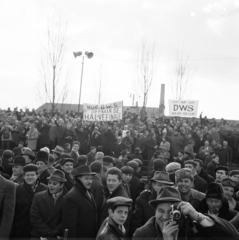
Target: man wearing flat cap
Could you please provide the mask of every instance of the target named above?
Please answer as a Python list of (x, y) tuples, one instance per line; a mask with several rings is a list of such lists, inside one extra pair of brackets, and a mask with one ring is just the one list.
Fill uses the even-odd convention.
[(231, 179), (232, 180), (235, 182), (239, 183), (239, 170), (232, 170), (229, 175), (229, 176)]
[(62, 221), (62, 209), (63, 205), (64, 197), (68, 191), (64, 188), (64, 182), (66, 182), (64, 171), (56, 170), (48, 177), (48, 190), (43, 191), (35, 194), (31, 208), (30, 216), (31, 218), (31, 222), (33, 229), (31, 235), (33, 239), (42, 237), (43, 238), (51, 238), (55, 237), (60, 236), (60, 233)]
[(89, 166), (81, 166), (72, 170), (72, 174), (75, 180), (74, 184), (72, 188), (65, 196), (63, 207), (63, 212), (62, 216), (63, 222), (61, 231), (63, 231), (61, 234), (62, 236), (64, 234), (64, 229), (69, 229), (68, 238), (71, 239), (94, 239), (96, 236), (98, 228), (97, 219), (97, 210), (95, 202), (90, 190), (92, 182), (93, 177), (97, 173), (92, 172)]
[(184, 168), (183, 169), (177, 170), (175, 173), (175, 179), (178, 191), (180, 192), (181, 197), (183, 201), (188, 202), (189, 202), (196, 210), (202, 200), (205, 196), (205, 194), (194, 189), (193, 188), (194, 175), (193, 174), (191, 170), (192, 169)]
[(214, 183), (210, 183), (207, 189), (206, 195), (205, 199), (202, 200), (198, 208), (198, 211), (202, 213), (206, 213), (210, 215), (211, 216), (216, 216), (226, 220), (229, 221), (236, 216), (237, 212), (237, 211), (229, 209), (229, 204), (226, 198), (225, 197), (222, 185), (219, 183), (212, 182)]
[(130, 192), (130, 182), (132, 179), (134, 173), (134, 169), (131, 167), (127, 166), (123, 166), (121, 169), (122, 173), (122, 185), (125, 190), (130, 198), (131, 195)]
[(128, 216), (130, 211), (130, 207), (132, 206), (132, 199), (127, 198), (118, 196), (120, 197), (115, 197), (108, 200), (107, 201), (109, 216), (102, 224), (99, 230), (97, 235), (96, 240), (103, 240), (107, 239), (112, 240), (122, 240), (126, 239), (125, 237), (126, 231), (123, 224), (126, 222)]
[(135, 231), (136, 229), (144, 225), (150, 218), (154, 216), (155, 213), (153, 208), (149, 205), (150, 200), (155, 200), (160, 189), (164, 186), (173, 186), (174, 183), (170, 180), (168, 173), (161, 171), (156, 171), (150, 181), (152, 184), (152, 192), (148, 189), (144, 190), (136, 200), (135, 208), (132, 215), (131, 226), (131, 230), (130, 228), (131, 236)]
[(224, 166), (220, 165), (216, 168), (215, 169), (216, 177), (215, 182), (221, 183), (222, 179), (226, 178), (227, 177), (228, 177), (229, 170), (227, 166)]
[(31, 236), (32, 226), (30, 220), (30, 208), (35, 194), (42, 191), (47, 190), (47, 186), (41, 183), (40, 182), (38, 178), (38, 168), (36, 165), (32, 164), (28, 164), (23, 167), (24, 175), (24, 182), (17, 186), (16, 191), (16, 197), (15, 214), (13, 222), (11, 234), (11, 238), (20, 239), (29, 239)]
[(184, 162), (184, 163), (185, 168), (187, 168), (191, 170), (194, 177), (193, 186), (194, 189), (200, 192), (201, 192), (205, 193), (207, 188), (207, 184), (205, 180), (198, 176), (197, 172), (196, 171), (197, 163), (193, 160), (188, 160)]
[[(190, 203), (182, 202), (180, 194), (177, 189), (169, 186), (165, 186), (160, 189), (157, 199), (150, 201), (150, 205), (155, 209), (155, 216), (149, 219), (145, 225), (137, 229), (133, 236), (133, 240), (153, 239), (162, 240), (169, 240), (184, 239), (186, 235), (192, 239), (198, 239), (202, 238), (211, 239), (237, 239), (239, 236), (239, 234), (236, 230), (231, 224), (224, 220), (218, 218), (212, 217), (207, 216), (198, 212), (194, 209)], [(179, 216), (180, 222), (178, 222), (174, 219)], [(177, 211), (175, 215), (175, 209)]]

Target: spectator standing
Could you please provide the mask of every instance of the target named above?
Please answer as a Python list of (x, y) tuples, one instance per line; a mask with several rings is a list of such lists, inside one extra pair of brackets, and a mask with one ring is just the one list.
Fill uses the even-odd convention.
[(35, 127), (35, 123), (31, 123), (30, 128), (30, 129), (27, 134), (27, 147), (31, 149), (32, 151), (36, 151), (37, 146), (37, 142), (38, 136), (39, 136), (38, 131)]

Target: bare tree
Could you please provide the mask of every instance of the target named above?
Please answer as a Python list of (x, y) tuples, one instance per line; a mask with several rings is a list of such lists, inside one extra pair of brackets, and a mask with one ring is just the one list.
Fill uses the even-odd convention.
[(63, 103), (67, 100), (69, 85), (69, 70), (66, 65), (66, 38), (67, 26), (66, 22), (62, 21), (61, 17), (57, 16), (53, 16), (48, 22), (46, 31), (43, 35), (44, 39), (42, 42), (42, 49), (40, 66), (39, 70), (41, 78), (40, 81), (40, 88), (38, 88), (41, 99), (43, 99), (50, 102), (52, 110), (54, 113), (57, 103)]
[(179, 50), (178, 48), (176, 58), (176, 62), (174, 74), (174, 77), (172, 81), (172, 90), (174, 99), (178, 100), (182, 100), (186, 97), (188, 97), (187, 93), (190, 91), (190, 81), (191, 81), (195, 71), (195, 67), (191, 64), (190, 57), (186, 54), (185, 53), (183, 49)]
[(143, 94), (143, 108), (145, 108), (147, 104), (148, 97), (149, 91), (153, 81), (155, 74), (155, 68), (157, 61), (155, 54), (156, 56), (156, 45), (155, 40), (151, 43), (146, 43), (145, 39), (137, 52), (136, 59), (137, 85), (139, 86), (141, 94), (142, 92)]

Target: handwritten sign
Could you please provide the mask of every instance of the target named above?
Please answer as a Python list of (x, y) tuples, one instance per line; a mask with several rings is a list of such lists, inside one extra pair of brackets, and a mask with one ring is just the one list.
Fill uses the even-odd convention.
[(88, 104), (84, 104), (83, 107), (83, 119), (86, 121), (117, 121), (122, 119), (123, 103), (123, 101), (119, 101), (121, 102), (117, 102), (106, 104), (98, 105)]

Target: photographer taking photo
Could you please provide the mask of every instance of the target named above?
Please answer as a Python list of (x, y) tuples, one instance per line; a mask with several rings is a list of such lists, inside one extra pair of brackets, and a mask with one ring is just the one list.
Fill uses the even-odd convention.
[(169, 186), (165, 186), (160, 189), (157, 199), (149, 202), (149, 203), (155, 210), (155, 216), (149, 219), (147, 223), (136, 231), (133, 236), (133, 240), (149, 239), (166, 240), (189, 239), (239, 239), (239, 234), (235, 228), (235, 227), (225, 220), (218, 218), (214, 216), (207, 216), (197, 212), (190, 203), (185, 202), (181, 201), (181, 196), (177, 189)]

